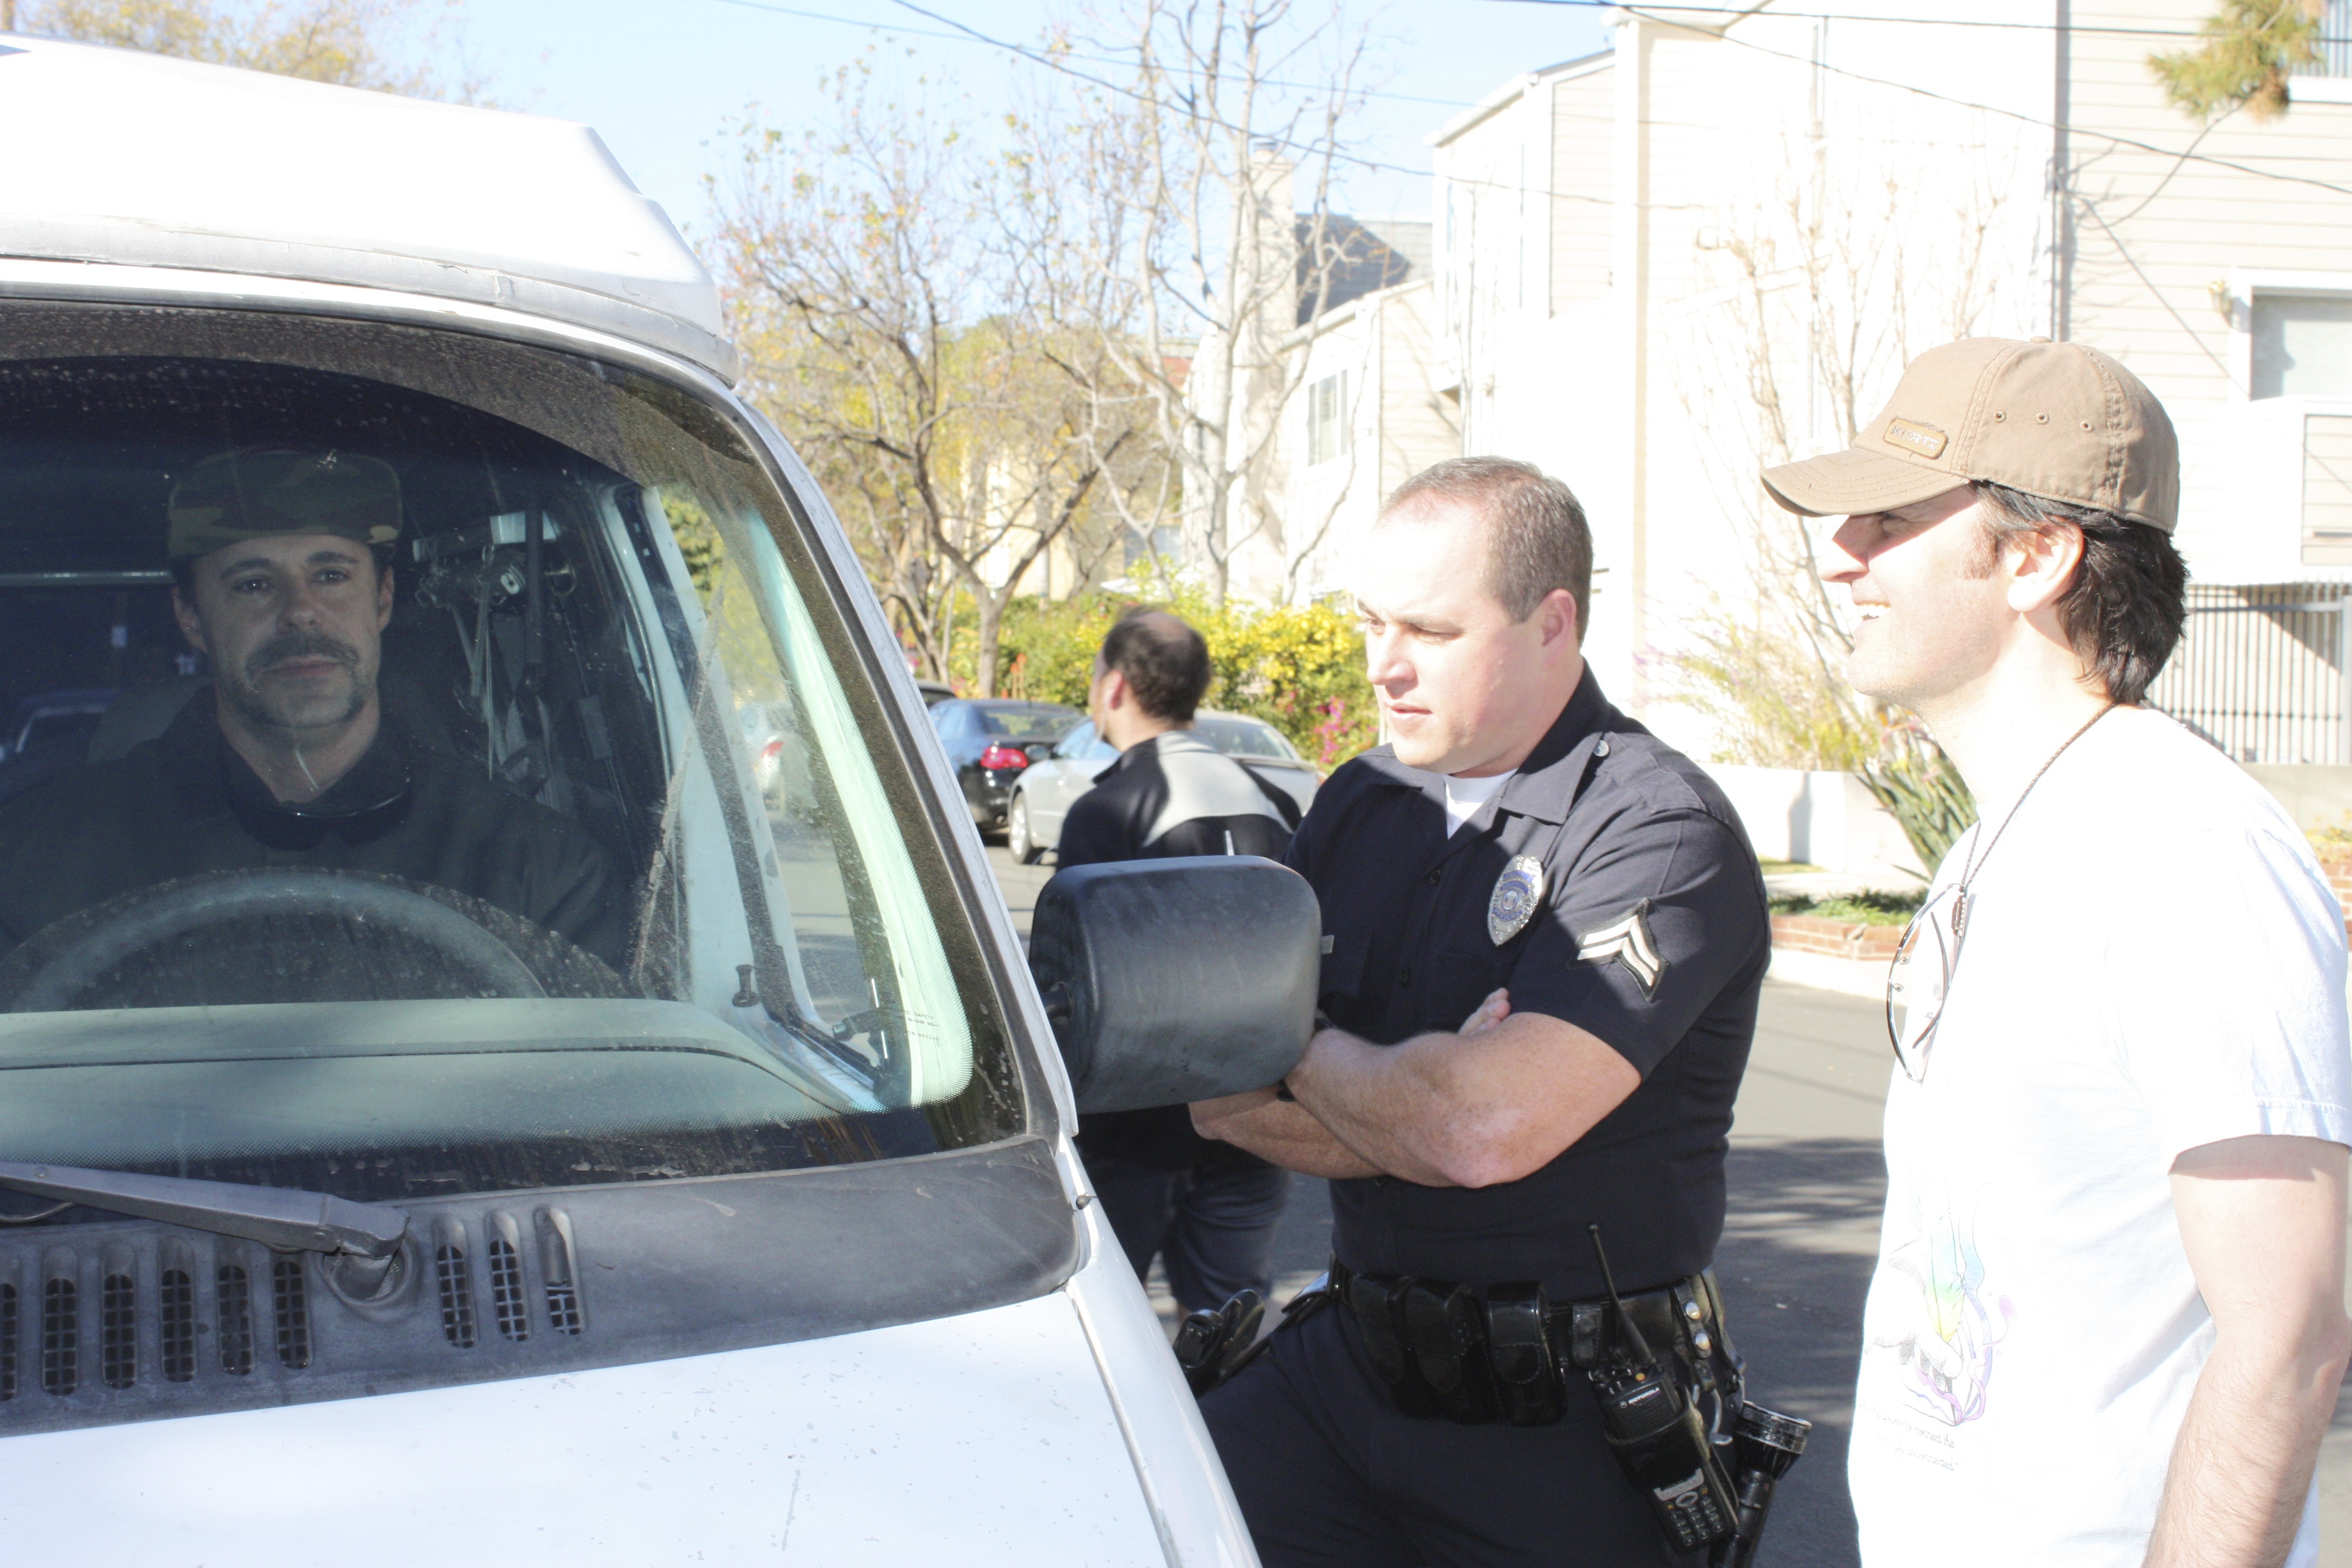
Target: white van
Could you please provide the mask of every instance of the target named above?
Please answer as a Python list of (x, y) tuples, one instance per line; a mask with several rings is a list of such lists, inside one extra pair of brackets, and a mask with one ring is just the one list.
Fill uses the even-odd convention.
[[(1034, 979), (905, 666), (846, 539), (801, 464), (742, 398), (712, 281), (587, 128), (13, 36), (0, 45), (0, 714), (57, 692), (99, 707), (93, 727), (0, 761), (0, 1550), (10, 1564), (1250, 1563), (1255, 1559), (1186, 1384), (1072, 1154), (1074, 1108), (1164, 1101), (1274, 1081), (1305, 1042), (1317, 960), (1312, 894), (1266, 862), (1175, 862), (1065, 878), (1038, 914)], [(373, 683), (387, 763), (331, 811), (257, 795), (223, 738), (248, 667), (212, 669), (178, 625), (165, 521), (199, 467), (260, 452), (396, 476), (397, 531), (369, 545), (393, 590)], [(415, 842), (433, 790), (500, 803), (498, 843)]]

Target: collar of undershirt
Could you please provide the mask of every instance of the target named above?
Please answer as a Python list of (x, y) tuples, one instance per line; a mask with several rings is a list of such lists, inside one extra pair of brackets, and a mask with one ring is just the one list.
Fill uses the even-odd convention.
[[(1565, 709), (1490, 805), (1497, 814), (1506, 811), (1551, 823), (1563, 822), (1573, 805), (1591, 760), (1591, 750), (1582, 743), (1599, 733), (1643, 732), (1608, 701), (1592, 670), (1588, 667)], [(1396, 761), (1391, 749), (1384, 747), (1362, 758), (1390, 786), (1416, 789), (1443, 811), (1446, 802), (1444, 775), (1412, 768)]]

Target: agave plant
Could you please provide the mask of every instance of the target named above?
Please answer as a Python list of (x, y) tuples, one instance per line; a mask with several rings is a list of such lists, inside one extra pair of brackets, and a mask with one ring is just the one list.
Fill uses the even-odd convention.
[(1933, 870), (1979, 814), (1971, 794), (1957, 770), (1914, 721), (1896, 721), (1885, 730), (1879, 755), (1864, 763), (1861, 775), (1865, 787), (1895, 818), (1922, 864)]

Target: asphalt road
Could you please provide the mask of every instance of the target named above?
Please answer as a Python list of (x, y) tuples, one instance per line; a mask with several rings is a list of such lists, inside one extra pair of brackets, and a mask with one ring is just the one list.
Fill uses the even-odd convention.
[[(1807, 1456), (1783, 1483), (1758, 1563), (1770, 1568), (1849, 1568), (1859, 1562), (1844, 1468), (1864, 1300), (1875, 1252), (1885, 1177), (1878, 1138), (1890, 1059), (1878, 1003), (1839, 994), (1768, 981), (1755, 1047), (1736, 1112), (1729, 1164), (1730, 1210), (1716, 1268), (1730, 1312), (1730, 1332), (1748, 1361), (1752, 1394), (1763, 1403), (1815, 1423)], [(1307, 1282), (1328, 1258), (1327, 1184), (1297, 1176), (1277, 1241), (1277, 1298)], [(2352, 1394), (2345, 1395), (2321, 1458), (2322, 1564), (2352, 1568)], [(989, 851), (1017, 927), (1025, 932), (1036, 890), (1052, 876), (1050, 866), (1017, 867), (1000, 847)], [(1174, 1309), (1155, 1268), (1152, 1298), (1172, 1327)]]

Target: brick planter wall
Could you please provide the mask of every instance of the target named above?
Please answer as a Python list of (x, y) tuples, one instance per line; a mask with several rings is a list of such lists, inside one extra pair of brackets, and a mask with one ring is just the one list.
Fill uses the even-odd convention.
[[(1850, 960), (1865, 960), (1884, 963), (1892, 961), (1900, 941), (1903, 926), (1856, 924), (1804, 915), (1775, 914), (1770, 917), (1773, 945), (1777, 948)], [(2344, 864), (2345, 889), (2352, 889), (2352, 861)]]
[(2347, 939), (2352, 939), (2352, 859), (2322, 860), (2320, 868), (2347, 912)]

